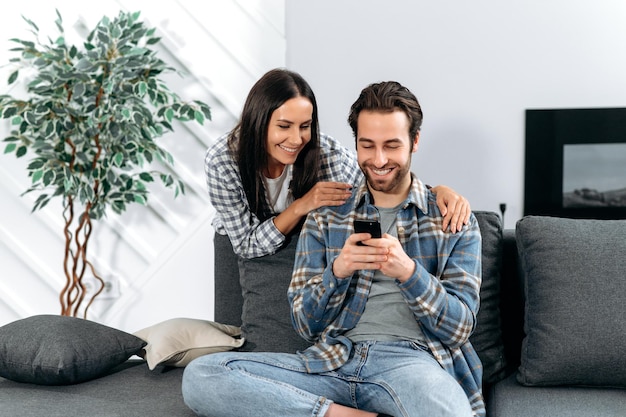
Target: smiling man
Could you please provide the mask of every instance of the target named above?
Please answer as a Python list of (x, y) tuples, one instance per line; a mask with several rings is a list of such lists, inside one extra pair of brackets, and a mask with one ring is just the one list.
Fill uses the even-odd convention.
[[(335, 378), (338, 393), (327, 396), (333, 400), (331, 411), (338, 404), (390, 416), (479, 416), (485, 413), (481, 389), (482, 366), (469, 340), (475, 326), (481, 280), (481, 242), (479, 229), (473, 214), (468, 225), (455, 235), (441, 232), (442, 216), (435, 203), (435, 195), (410, 171), (412, 154), (417, 152), (423, 113), (416, 98), (409, 90), (396, 82), (384, 82), (367, 86), (353, 105), (348, 119), (355, 136), (358, 163), (366, 176), (351, 198), (343, 206), (322, 208), (309, 214), (300, 236), (292, 282), (289, 291), (293, 320), (299, 333), (315, 345), (300, 354), (309, 372)], [(373, 238), (367, 233), (354, 233), (354, 220), (379, 220), (382, 238)]]

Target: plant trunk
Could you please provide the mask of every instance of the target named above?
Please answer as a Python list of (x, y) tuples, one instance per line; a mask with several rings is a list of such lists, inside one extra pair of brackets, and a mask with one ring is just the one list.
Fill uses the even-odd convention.
[[(87, 301), (82, 312), (83, 318), (87, 319), (87, 312), (94, 300), (104, 289), (104, 280), (97, 274), (93, 265), (87, 258), (87, 249), (92, 229), (91, 220), (89, 216), (89, 203), (85, 208), (84, 212), (76, 219), (74, 213), (74, 201), (72, 197), (67, 197), (64, 201), (64, 209), (63, 214), (65, 222), (64, 233), (65, 239), (64, 271), (66, 278), (66, 284), (60, 294), (61, 315), (67, 316), (78, 317), (84, 302)], [(93, 294), (88, 296), (86, 286), (82, 282), (88, 267), (100, 286)], [(71, 228), (75, 228), (73, 233)]]

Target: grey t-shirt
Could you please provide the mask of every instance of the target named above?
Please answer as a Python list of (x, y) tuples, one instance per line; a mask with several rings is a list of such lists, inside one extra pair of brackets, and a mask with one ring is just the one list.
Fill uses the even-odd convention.
[[(419, 325), (399, 289), (395, 279), (384, 275), (379, 271), (375, 271), (372, 284), (365, 310), (356, 326), (345, 334), (354, 342), (365, 341), (387, 341), (408, 340), (413, 341), (421, 345), (425, 345), (425, 339)], [(401, 206), (393, 208), (378, 208), (381, 220), (381, 232), (397, 237), (396, 218)]]

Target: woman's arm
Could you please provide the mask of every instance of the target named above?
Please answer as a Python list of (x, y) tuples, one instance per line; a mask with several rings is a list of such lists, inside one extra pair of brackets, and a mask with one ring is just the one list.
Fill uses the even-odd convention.
[(210, 202), (216, 210), (219, 223), (228, 236), (236, 254), (245, 258), (253, 258), (275, 253), (284, 242), (285, 237), (275, 226), (271, 218), (262, 223), (250, 210), (236, 164), (230, 152), (225, 138), (220, 138), (217, 143), (208, 150), (205, 157), (205, 171)]

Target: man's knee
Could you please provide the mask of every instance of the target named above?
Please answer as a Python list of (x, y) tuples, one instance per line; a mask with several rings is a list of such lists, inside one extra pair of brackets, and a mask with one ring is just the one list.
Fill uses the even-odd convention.
[(449, 374), (442, 370), (442, 372), (434, 372), (423, 376), (423, 380), (418, 383), (419, 389), (423, 390), (422, 396), (429, 402), (433, 408), (441, 411), (441, 414), (434, 413), (430, 415), (441, 415), (459, 417), (465, 416), (470, 417), (472, 413), (470, 404), (466, 394), (459, 383)]

